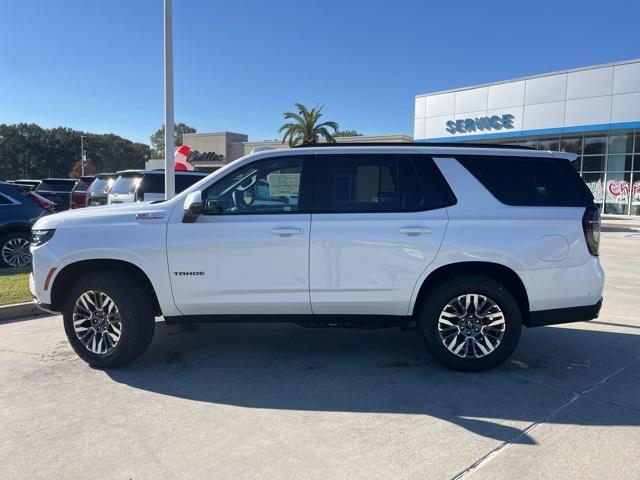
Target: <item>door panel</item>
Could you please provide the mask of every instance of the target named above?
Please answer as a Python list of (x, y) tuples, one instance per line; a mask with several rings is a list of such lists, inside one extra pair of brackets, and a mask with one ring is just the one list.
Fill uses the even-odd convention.
[(320, 155), (315, 165), (312, 227), (310, 241), (310, 294), (312, 309), (315, 314), (364, 314), (407, 315), (414, 286), (423, 272), (436, 256), (443, 238), (448, 219), (446, 207), (453, 200), (439, 171), (431, 159), (419, 156), (392, 154), (352, 154), (348, 155)]
[(183, 314), (311, 314), (309, 295), (309, 240), (311, 216), (309, 212), (305, 160), (302, 155), (284, 157), (272, 157), (247, 164), (231, 172), (203, 192), (204, 212), (194, 223), (173, 223), (169, 225), (167, 242), (169, 266), (175, 303)]
[[(183, 314), (310, 314), (308, 275), (308, 248), (311, 214), (280, 214), (276, 215), (249, 215), (201, 216), (196, 223), (181, 223), (169, 225), (167, 242), (170, 272), (175, 303)], [(275, 229), (293, 229), (296, 233), (291, 234), (273, 234)]]
[[(421, 274), (434, 259), (442, 241), (447, 222), (446, 208), (432, 211), (407, 213), (313, 214), (310, 244), (310, 281), (312, 310), (316, 314), (366, 314), (407, 315), (413, 289)], [(425, 229), (424, 234), (402, 233), (404, 229), (418, 230)]]

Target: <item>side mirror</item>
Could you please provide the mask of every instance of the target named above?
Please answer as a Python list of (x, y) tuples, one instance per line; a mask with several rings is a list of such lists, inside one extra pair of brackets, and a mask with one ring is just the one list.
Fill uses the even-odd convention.
[(183, 223), (194, 223), (197, 219), (203, 213), (204, 209), (202, 198), (202, 192), (198, 190), (191, 193), (186, 197), (184, 205), (184, 210)]

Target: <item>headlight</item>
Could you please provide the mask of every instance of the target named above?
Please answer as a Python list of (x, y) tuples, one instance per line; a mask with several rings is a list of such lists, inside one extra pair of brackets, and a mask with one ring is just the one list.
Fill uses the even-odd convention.
[(48, 230), (41, 229), (36, 230), (32, 230), (32, 234), (31, 245), (36, 247), (42, 245), (51, 239), (55, 233), (55, 229), (46, 229)]

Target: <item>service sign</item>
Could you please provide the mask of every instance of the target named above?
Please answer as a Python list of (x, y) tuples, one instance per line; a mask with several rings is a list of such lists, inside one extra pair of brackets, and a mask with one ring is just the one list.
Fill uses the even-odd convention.
[(461, 133), (496, 131), (504, 129), (514, 129), (514, 115), (510, 114), (503, 114), (501, 115), (496, 115), (480, 117), (460, 119), (456, 120), (450, 120), (446, 122), (446, 131), (452, 134)]

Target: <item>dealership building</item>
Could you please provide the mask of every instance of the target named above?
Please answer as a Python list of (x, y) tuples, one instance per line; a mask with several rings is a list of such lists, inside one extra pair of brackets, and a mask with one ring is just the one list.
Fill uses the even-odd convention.
[(479, 142), (524, 145), (547, 150), (559, 150), (576, 153), (579, 157), (572, 165), (583, 177), (604, 213), (618, 215), (640, 215), (640, 59), (569, 70), (419, 95), (415, 99), (414, 137), (416, 141), (433, 142)]

